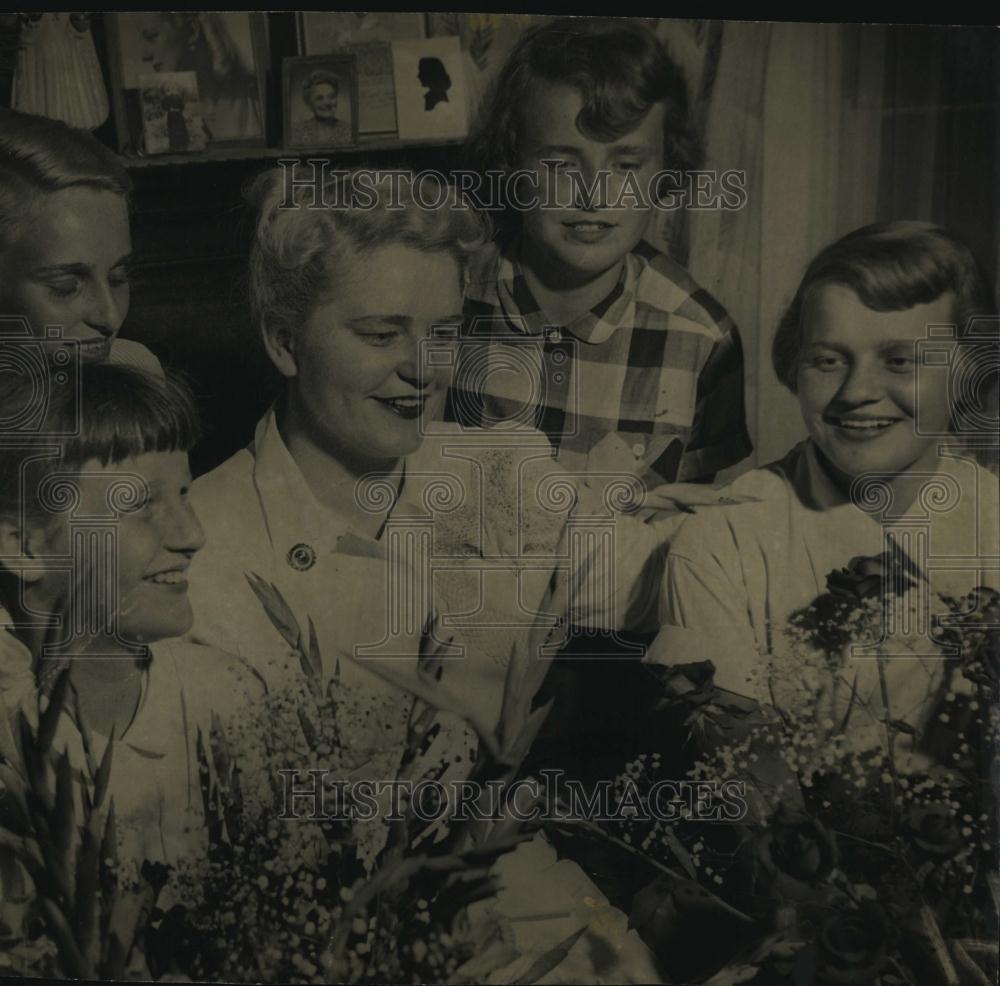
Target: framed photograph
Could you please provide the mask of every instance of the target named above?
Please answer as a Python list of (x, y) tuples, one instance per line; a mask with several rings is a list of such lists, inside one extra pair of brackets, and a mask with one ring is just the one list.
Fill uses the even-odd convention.
[(358, 134), (362, 136), (394, 134), (397, 130), (395, 99), (393, 84), (391, 41), (426, 37), (425, 15), (417, 13), (304, 11), (299, 16), (300, 49), (304, 55), (354, 53), (357, 57), (358, 101)]
[(267, 56), (266, 15), (249, 11), (183, 12), (119, 12), (107, 15), (110, 58), (120, 149), (127, 154), (142, 154), (143, 118), (139, 80), (142, 75), (192, 72), (195, 76), (208, 147), (265, 144), (264, 95)]
[(425, 14), (421, 13), (382, 12), (302, 11), (299, 22), (300, 49), (304, 55), (329, 54), (350, 45), (422, 38), (426, 36)]
[(287, 58), (283, 59), (283, 120), (284, 146), (290, 149), (317, 149), (354, 145), (358, 139), (357, 57), (351, 53)]
[(182, 153), (204, 150), (206, 146), (206, 133), (200, 105), (196, 73), (190, 72), (144, 74), (138, 78), (143, 120), (144, 149), (147, 154)]
[(398, 134), (401, 139), (460, 138), (467, 134), (467, 98), (465, 88), (461, 46), (458, 37), (442, 37), (419, 40), (405, 40), (392, 42), (394, 84)]

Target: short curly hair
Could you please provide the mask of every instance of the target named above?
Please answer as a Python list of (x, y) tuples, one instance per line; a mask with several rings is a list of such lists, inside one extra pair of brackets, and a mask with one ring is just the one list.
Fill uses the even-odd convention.
[[(294, 336), (342, 272), (353, 270), (352, 258), (390, 244), (403, 244), (420, 250), (449, 252), (463, 272), (473, 253), (489, 240), (492, 231), (488, 217), (464, 203), (454, 187), (433, 173), (392, 172), (393, 185), (386, 174), (382, 184), (375, 180), (372, 202), (361, 205), (323, 205), (325, 201), (344, 204), (357, 174), (378, 177), (379, 171), (365, 167), (329, 173), (322, 187), (323, 197), (316, 196), (316, 186), (301, 186), (292, 171), (278, 167), (265, 172), (252, 182), (245, 195), (257, 214), (256, 229), (250, 255), (249, 280), (251, 309), (257, 329), (262, 333), (278, 331)], [(416, 183), (425, 181), (441, 199), (441, 206), (433, 209), (424, 204), (429, 196), (413, 194)]]

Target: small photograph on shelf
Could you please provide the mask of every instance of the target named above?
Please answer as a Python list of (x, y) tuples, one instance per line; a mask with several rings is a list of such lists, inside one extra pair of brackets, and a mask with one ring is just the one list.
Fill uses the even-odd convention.
[(205, 150), (206, 137), (199, 96), (196, 74), (192, 71), (141, 75), (138, 81), (142, 108), (144, 147), (147, 154), (182, 153)]
[(393, 41), (392, 47), (398, 135), (402, 139), (463, 138), (467, 133), (467, 109), (461, 47), (459, 37), (441, 37), (428, 39)]
[(193, 72), (196, 77), (201, 109), (209, 146), (263, 145), (265, 139), (264, 118), (264, 86), (267, 57), (266, 20), (262, 14), (246, 11), (184, 12), (154, 11), (108, 14), (109, 40), (120, 140), (126, 153), (141, 146), (143, 110), (139, 90), (141, 75)]
[(397, 127), (392, 65), (391, 41), (424, 38), (426, 33), (425, 15), (416, 13), (304, 11), (300, 13), (299, 24), (302, 54), (309, 55), (352, 53), (357, 56), (358, 101), (358, 132), (360, 137), (396, 134)]
[(318, 149), (352, 145), (358, 143), (357, 59), (355, 55), (336, 54), (283, 59), (283, 116), (286, 147), (290, 149)]

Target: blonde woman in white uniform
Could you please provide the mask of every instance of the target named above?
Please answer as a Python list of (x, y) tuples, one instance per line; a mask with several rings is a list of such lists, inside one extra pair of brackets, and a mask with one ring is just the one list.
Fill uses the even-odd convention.
[[(286, 647), (248, 585), (249, 573), (277, 586), (303, 627), (313, 620), (328, 677), (338, 663), (344, 700), (340, 731), (359, 776), (377, 780), (394, 778), (418, 681), (416, 653), (430, 589), (438, 616), (454, 615), (452, 634), (460, 657), (445, 664), (444, 678), (453, 701), (427, 759), (446, 763), (452, 777), (468, 773), (481, 734), (496, 727), (508, 661), (514, 641), (524, 641), (552, 567), (570, 503), (559, 499), (567, 490), (545, 437), (532, 432), (490, 434), (437, 423), (448, 379), (433, 329), (455, 332), (462, 314), (464, 262), (486, 233), (482, 219), (455, 204), (426, 209), (409, 197), (402, 181), (400, 208), (391, 208), (387, 185), (379, 185), (373, 208), (309, 207), (314, 188), (292, 194), (280, 170), (264, 176), (254, 188), (259, 218), (251, 259), (251, 293), (267, 353), (286, 382), (284, 395), (259, 423), (253, 444), (195, 483), (193, 498), (208, 534), (208, 547), (191, 568), (196, 639), (240, 655), (274, 687), (297, 671)], [(558, 861), (548, 844), (538, 839), (503, 861), (507, 907), (518, 931), (523, 968), (584, 924), (618, 955), (610, 980), (648, 981), (657, 977), (647, 950), (574, 863)], [(626, 608), (642, 609), (640, 563), (655, 550), (660, 534), (635, 520), (613, 520), (615, 571), (590, 580), (597, 592), (571, 603), (570, 621), (606, 627), (621, 624)], [(415, 588), (416, 632), (390, 634), (388, 543), (400, 523), (427, 533), (435, 560), (429, 583), (404, 568), (394, 585)], [(557, 973), (567, 981), (599, 981), (586, 934)], [(605, 507), (601, 498), (574, 489), (577, 511), (596, 521)], [(330, 182), (323, 193), (342, 203), (347, 185)], [(565, 917), (532, 920), (555, 911)]]

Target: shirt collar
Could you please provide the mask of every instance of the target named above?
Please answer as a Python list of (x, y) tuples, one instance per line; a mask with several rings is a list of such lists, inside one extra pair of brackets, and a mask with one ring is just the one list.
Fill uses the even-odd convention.
[(278, 429), (275, 410), (272, 406), (258, 423), (252, 446), (254, 456), (253, 479), (272, 546), (279, 561), (304, 569), (310, 567), (318, 554), (334, 551), (340, 538), (349, 532), (349, 522), (318, 502), (287, 447)]
[[(591, 344), (604, 343), (621, 325), (634, 323), (635, 298), (639, 263), (630, 253), (625, 258), (618, 280), (606, 297), (592, 308), (561, 328), (570, 333), (580, 341)], [(529, 335), (541, 335), (548, 325), (548, 319), (530, 290), (519, 257), (519, 241), (513, 240), (501, 251), (497, 276), (497, 287), (500, 304), (508, 318), (519, 321)]]
[[(883, 495), (878, 478), (874, 478), (869, 494), (872, 508), (860, 510), (875, 523), (889, 524), (902, 521), (926, 519), (933, 515), (936, 528), (975, 531), (975, 511), (983, 499), (981, 488), (983, 478), (981, 469), (967, 462), (963, 470), (963, 457), (949, 456), (947, 448), (942, 448), (935, 467), (923, 477), (923, 484), (932, 494), (931, 499), (941, 496), (954, 501), (947, 510), (937, 510), (927, 505), (927, 496), (918, 496), (901, 510), (890, 495)], [(818, 451), (812, 440), (806, 439), (800, 447), (802, 451), (795, 462), (793, 482), (801, 502), (810, 509), (828, 510), (847, 505), (857, 506), (832, 480), (820, 460)], [(970, 488), (970, 482), (975, 484), (976, 489)]]
[[(312, 567), (317, 557), (335, 552), (372, 557), (384, 557), (384, 543), (352, 529), (351, 518), (325, 507), (318, 501), (282, 438), (277, 423), (275, 406), (258, 422), (251, 450), (254, 456), (253, 479), (276, 561), (302, 571)], [(371, 489), (372, 506), (384, 510), (389, 507), (393, 516), (427, 516), (425, 485), (436, 478), (436, 472), (418, 469), (421, 461), (421, 452), (430, 444), (425, 440), (420, 451), (405, 460), (402, 494), (397, 497), (377, 486)]]

